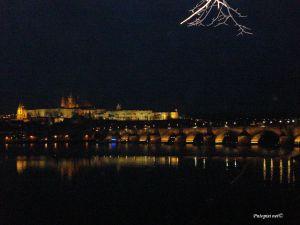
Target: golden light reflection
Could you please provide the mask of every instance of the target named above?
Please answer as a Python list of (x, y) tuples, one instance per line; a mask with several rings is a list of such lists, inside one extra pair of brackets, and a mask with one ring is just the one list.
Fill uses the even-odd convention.
[(27, 168), (37, 168), (42, 169), (46, 168), (47, 164), (46, 166), (47, 162), (46, 159), (43, 157), (37, 158), (39, 159), (34, 159), (34, 158), (29, 160), (28, 161), (26, 157), (18, 157), (16, 161), (16, 169), (18, 173), (19, 174), (23, 173)]
[(287, 171), (288, 169), (287, 173), (288, 183), (290, 183), (291, 179), (291, 162), (289, 158), (288, 162), (288, 166)]
[(280, 183), (282, 183), (283, 177), (283, 168), (282, 159), (280, 159), (280, 169), (279, 167), (280, 171)]
[(297, 182), (296, 181), (296, 177), (295, 172), (296, 174), (295, 168), (296, 170), (295, 166), (296, 168), (296, 161), (294, 158), (292, 162), (293, 164), (293, 183)]
[[(295, 176), (295, 171), (293, 167), (292, 168), (292, 182), (294, 185), (296, 177)], [(295, 162), (294, 160), (292, 161), (293, 163), (294, 166), (294, 162)]]
[(264, 157), (263, 164), (263, 178), (265, 182), (266, 179), (266, 160)]
[[(95, 156), (91, 158), (77, 159), (72, 158), (62, 159), (57, 159), (39, 156), (40, 157), (29, 156), (17, 157), (16, 162), (16, 170), (18, 174), (22, 174), (26, 169), (47, 169), (56, 170), (63, 177), (70, 179), (82, 169), (89, 168), (104, 168), (109, 167), (117, 169), (119, 172), (122, 168), (149, 167), (153, 167), (166, 166), (175, 168), (179, 166), (180, 161), (179, 157), (175, 156), (126, 156), (128, 155), (120, 156), (109, 155), (105, 156)], [(260, 157), (259, 161), (254, 160), (256, 166), (256, 162), (263, 163), (263, 165), (255, 168), (258, 170), (261, 178), (261, 172), (263, 172), (263, 177), (264, 181), (277, 182), (284, 183), (282, 182), (295, 183), (296, 175), (294, 170), (295, 168), (295, 162), (291, 159), (270, 158), (270, 164), (267, 158), (261, 159)], [(244, 162), (237, 158), (225, 157), (227, 158), (221, 158), (223, 163), (228, 166), (227, 170), (237, 170), (234, 168), (237, 164), (242, 167)], [(189, 162), (193, 162), (193, 167), (201, 166), (204, 169), (206, 169), (206, 157), (201, 158), (195, 157), (189, 157)], [(184, 160), (185, 157), (181, 159)]]
[(177, 157), (171, 157), (171, 166), (178, 166), (179, 160), (179, 158)]
[[(263, 171), (264, 181), (277, 182), (281, 184), (286, 183), (290, 184), (294, 184), (295, 182), (295, 173), (293, 165), (293, 161), (291, 159), (277, 158), (272, 158), (271, 157), (269, 165), (266, 159), (264, 159), (263, 164)], [(276, 170), (277, 171), (279, 172), (277, 174)]]
[(270, 164), (270, 179), (272, 182), (273, 178), (274, 168), (273, 163), (273, 159), (271, 159)]
[(23, 172), (27, 167), (27, 161), (19, 160), (17, 160), (16, 163), (16, 167), (17, 171), (19, 174), (23, 173)]
[(61, 176), (70, 179), (81, 169), (87, 168), (110, 167), (114, 167), (119, 170), (123, 167), (148, 167), (163, 166), (168, 165), (173, 167), (177, 167), (179, 163), (179, 157), (170, 157), (170, 161), (165, 158), (167, 157), (141, 156), (120, 156), (114, 157), (110, 155), (109, 157), (102, 157), (96, 156), (90, 159), (80, 159), (76, 160), (72, 159), (62, 159), (58, 161), (52, 159), (48, 159), (44, 157), (31, 158), (29, 157), (20, 157), (16, 159), (16, 168), (18, 173), (21, 174), (27, 169), (54, 169), (60, 172)]

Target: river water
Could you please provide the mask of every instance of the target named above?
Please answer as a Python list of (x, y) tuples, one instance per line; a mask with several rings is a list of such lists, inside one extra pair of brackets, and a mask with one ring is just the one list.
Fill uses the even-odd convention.
[[(0, 172), (1, 176), (0, 185), (0, 224), (31, 224), (35, 225), (52, 224), (91, 224), (120, 225), (124, 224), (177, 225), (250, 224), (300, 224), (299, 210), (300, 206), (300, 183), (299, 148), (287, 149), (265, 149), (257, 147), (247, 147), (233, 148), (218, 146), (213, 148), (188, 145), (157, 145), (135, 144), (117, 144), (103, 145), (94, 143), (74, 144), (58, 144), (5, 145), (1, 146)], [(267, 215), (263, 220), (261, 215)]]

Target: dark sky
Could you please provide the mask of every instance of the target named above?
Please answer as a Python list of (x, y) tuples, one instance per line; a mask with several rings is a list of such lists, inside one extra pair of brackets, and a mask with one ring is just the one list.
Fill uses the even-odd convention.
[(186, 113), (198, 114), (221, 113), (254, 113), (299, 112), (299, 84), (300, 73), (299, 52), (300, 2), (296, 0), (229, 0), (232, 5), (248, 16), (242, 20), (243, 24), (250, 26), (254, 32), (253, 36), (237, 37), (234, 27), (207, 28), (195, 27), (190, 28), (178, 24), (188, 14), (188, 10), (196, 4), (196, 0), (98, 0), (73, 1), (67, 0), (4, 0), (0, 2), (0, 112), (14, 112), (20, 100), (28, 107), (46, 107), (57, 106), (61, 95), (71, 92), (83, 100), (87, 100), (101, 107), (113, 107), (120, 102), (124, 108), (151, 108), (157, 110), (171, 110), (176, 108)]

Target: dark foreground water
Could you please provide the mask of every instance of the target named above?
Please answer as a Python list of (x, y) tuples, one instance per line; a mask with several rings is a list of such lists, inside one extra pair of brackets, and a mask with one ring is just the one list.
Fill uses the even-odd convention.
[[(103, 145), (87, 143), (82, 145), (60, 144), (36, 145), (1, 145), (0, 176), (0, 224), (28, 224), (37, 225), (50, 224), (54, 225), (63, 224), (145, 225), (177, 225), (258, 224), (300, 224), (300, 185), (299, 149), (293, 149), (229, 148), (222, 147), (212, 148), (198, 147), (190, 145), (185, 146), (165, 145)], [(260, 214), (267, 215), (266, 219), (252, 217)], [(278, 218), (267, 218), (271, 216)]]

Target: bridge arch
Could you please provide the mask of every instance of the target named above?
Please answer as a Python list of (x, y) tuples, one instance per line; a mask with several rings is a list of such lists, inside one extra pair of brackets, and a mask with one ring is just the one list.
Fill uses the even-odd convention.
[(136, 133), (131, 133), (129, 134), (128, 135), (128, 141), (131, 142), (139, 142), (140, 138), (140, 137), (141, 136)]
[(251, 144), (255, 145), (268, 146), (275, 146), (279, 144), (280, 137), (281, 136), (276, 133), (272, 131), (268, 130), (265, 130), (265, 131), (258, 133), (253, 136), (251, 140)]
[(124, 142), (128, 142), (129, 138), (129, 134), (128, 133), (125, 133), (121, 134), (121, 141)]
[(139, 136), (139, 142), (148, 142), (149, 141), (148, 134), (143, 134)]
[(161, 136), (161, 142), (164, 143), (174, 143), (176, 139), (176, 135), (177, 137), (176, 133), (172, 132), (170, 133), (166, 133), (162, 135)]
[(294, 141), (294, 145), (298, 145), (299, 147), (300, 143), (300, 135), (299, 135), (295, 137)]
[(103, 141), (110, 142), (119, 142), (121, 140), (121, 136), (118, 134), (108, 134), (105, 138), (105, 140)]
[(236, 132), (230, 131), (226, 131), (224, 132), (223, 132), (216, 136), (215, 140), (215, 144), (232, 145), (236, 145), (238, 142), (238, 134)]
[(161, 137), (159, 133), (157, 134), (150, 134), (148, 138), (149, 142), (152, 143), (160, 143), (161, 141)]
[(181, 133), (177, 134), (175, 138), (174, 143), (185, 143), (186, 141), (187, 135), (184, 133)]
[(243, 130), (238, 136), (238, 145), (250, 145), (251, 143), (251, 135), (245, 130)]
[(204, 141), (204, 135), (202, 133), (196, 132), (198, 133), (192, 133), (187, 135), (186, 138), (186, 143), (193, 144), (202, 144)]

